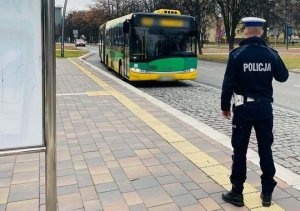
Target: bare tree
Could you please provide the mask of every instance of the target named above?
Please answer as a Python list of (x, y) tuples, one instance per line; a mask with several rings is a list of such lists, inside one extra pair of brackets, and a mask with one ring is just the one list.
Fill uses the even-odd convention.
[(201, 55), (202, 53), (202, 49), (204, 42), (206, 39), (206, 33), (208, 29), (211, 25), (211, 23), (213, 20), (215, 9), (215, 4), (214, 0), (183, 0), (182, 3), (182, 9), (188, 13), (186, 14), (188, 14), (195, 17), (198, 23), (198, 29), (199, 33), (198, 38), (198, 50)]
[(236, 29), (238, 25), (240, 22), (241, 18), (247, 16), (252, 13), (254, 6), (258, 7), (257, 6), (255, 1), (243, 0), (216, 0), (219, 11), (221, 13), (224, 23), (225, 31), (229, 46), (229, 50), (232, 50), (234, 47), (234, 42), (236, 34)]

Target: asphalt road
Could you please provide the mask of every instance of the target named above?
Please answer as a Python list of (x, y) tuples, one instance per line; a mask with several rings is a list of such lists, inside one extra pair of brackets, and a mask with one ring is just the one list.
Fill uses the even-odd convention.
[[(277, 106), (300, 113), (300, 74), (290, 72), (290, 75), (288, 81), (284, 83), (280, 83), (274, 80), (273, 84), (274, 92), (274, 104)], [(198, 61), (198, 75), (197, 82), (210, 86), (212, 86), (220, 89), (222, 85), (226, 64), (222, 63), (205, 61)]]

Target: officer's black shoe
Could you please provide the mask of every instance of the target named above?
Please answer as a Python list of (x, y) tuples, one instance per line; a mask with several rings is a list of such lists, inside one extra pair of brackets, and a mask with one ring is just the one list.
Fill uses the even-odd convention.
[(268, 207), (271, 206), (272, 196), (271, 194), (261, 194), (260, 196), (262, 200), (262, 204), (264, 207)]
[(222, 194), (222, 199), (227, 202), (232, 204), (238, 207), (240, 207), (244, 206), (243, 194), (242, 196), (242, 194), (238, 194), (231, 191), (227, 192)]

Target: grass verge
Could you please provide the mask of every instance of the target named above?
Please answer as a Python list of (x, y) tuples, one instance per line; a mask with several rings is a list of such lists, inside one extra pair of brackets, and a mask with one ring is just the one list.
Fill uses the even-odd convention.
[[(299, 72), (300, 74), (300, 56), (298, 55), (284, 55), (280, 57), (283, 59), (283, 60), (287, 68), (295, 72)], [(226, 54), (201, 54), (203, 55), (198, 55), (198, 58), (201, 60), (214, 61), (218, 62), (222, 62), (226, 63), (228, 59), (228, 55)]]
[(214, 61), (219, 62), (225, 62), (223, 63), (227, 62), (228, 58), (228, 55), (226, 54), (199, 54), (198, 57), (200, 60)]
[[(87, 51), (79, 50), (65, 50), (64, 53), (64, 58), (68, 58), (79, 57), (85, 54), (86, 52)], [(56, 56), (57, 58), (61, 58), (61, 50), (56, 50)]]
[[(66, 44), (68, 45), (64, 45), (64, 49), (67, 50), (77, 50), (77, 49), (74, 44), (72, 45)], [(56, 43), (56, 49), (59, 50), (61, 49), (61, 44)]]

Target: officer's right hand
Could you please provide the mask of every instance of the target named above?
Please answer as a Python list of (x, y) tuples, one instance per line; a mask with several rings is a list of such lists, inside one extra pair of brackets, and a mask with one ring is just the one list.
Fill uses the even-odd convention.
[(222, 115), (224, 118), (229, 120), (231, 117), (231, 112), (229, 111), (222, 111)]

